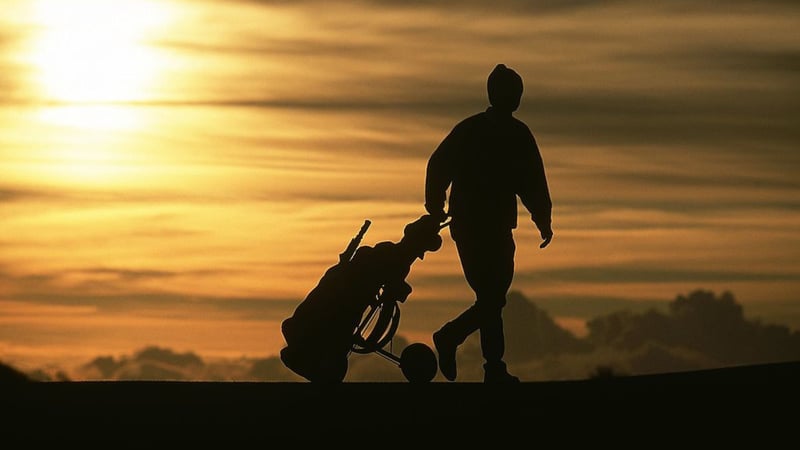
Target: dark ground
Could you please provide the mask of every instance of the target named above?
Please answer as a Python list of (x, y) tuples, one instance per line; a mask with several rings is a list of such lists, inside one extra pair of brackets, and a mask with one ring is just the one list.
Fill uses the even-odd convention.
[[(268, 445), (315, 443), (372, 448), (395, 444), (415, 448), (472, 448), (496, 438), (490, 448), (504, 448), (508, 442), (524, 448), (572, 448), (578, 446), (653, 448), (678, 445), (691, 449), (702, 440), (718, 449), (723, 443), (744, 444), (748, 439), (758, 444), (756, 448), (775, 448), (796, 446), (800, 424), (797, 413), (800, 406), (800, 361), (680, 373), (573, 381), (531, 382), (513, 386), (495, 386), (478, 383), (345, 383), (337, 385), (319, 385), (308, 383), (233, 382), (8, 382), (0, 384), (3, 406), (2, 441), (26, 443), (57, 443), (101, 441), (105, 447), (115, 448), (132, 444), (142, 448), (171, 447), (224, 441), (245, 441)], [(557, 447), (538, 445), (546, 442), (561, 442)]]

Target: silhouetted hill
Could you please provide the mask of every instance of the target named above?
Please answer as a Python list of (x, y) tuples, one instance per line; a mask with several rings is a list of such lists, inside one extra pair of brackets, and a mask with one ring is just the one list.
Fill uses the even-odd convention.
[(504, 311), (505, 330), (507, 335), (507, 345), (506, 360), (511, 363), (529, 360), (562, 353), (585, 352), (593, 350), (593, 346), (577, 337), (557, 324), (546, 311), (542, 310), (518, 291), (513, 291), (508, 294), (506, 307)]
[(102, 441), (113, 447), (122, 444), (147, 444), (147, 448), (179, 444), (244, 441), (297, 446), (307, 443), (365, 445), (378, 448), (400, 444), (429, 449), (428, 444), (474, 445), (496, 439), (489, 448), (507, 444), (533, 448), (555, 437), (567, 448), (584, 438), (599, 446), (622, 447), (633, 436), (646, 434), (651, 443), (697, 444), (708, 440), (718, 445), (757, 436), (761, 448), (773, 448), (769, 439), (782, 439), (782, 434), (794, 429), (800, 361), (665, 374), (616, 377), (588, 380), (537, 382), (500, 386), (477, 383), (348, 383), (325, 385), (308, 383), (228, 382), (38, 382), (0, 385), (5, 414), (4, 440), (23, 440), (29, 445), (45, 441), (56, 443)]
[(0, 382), (5, 383), (26, 382), (31, 380), (26, 374), (6, 364), (0, 363)]

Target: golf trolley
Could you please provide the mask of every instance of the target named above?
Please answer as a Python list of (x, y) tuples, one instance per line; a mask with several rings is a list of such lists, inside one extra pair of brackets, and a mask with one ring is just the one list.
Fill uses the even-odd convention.
[(397, 331), (400, 319), (400, 311), (399, 302), (392, 300), (382, 300), (379, 295), (375, 301), (365, 313), (353, 336), (353, 342), (350, 352), (361, 354), (376, 353), (398, 366), (409, 382), (430, 382), (437, 373), (437, 360), (435, 354), (425, 343), (411, 343), (403, 349), (399, 357), (386, 348), (391, 346), (392, 339)]
[[(398, 357), (391, 349), (392, 341), (398, 329), (400, 320), (400, 304), (405, 300), (385, 291), (382, 285), (366, 302), (356, 292), (360, 274), (352, 265), (353, 258), (365, 233), (372, 223), (366, 219), (364, 224), (339, 257), (339, 262), (328, 269), (318, 284), (295, 310), (292, 316), (282, 322), (282, 331), (288, 345), (281, 350), (280, 357), (284, 364), (294, 372), (313, 382), (341, 382), (347, 373), (349, 356), (354, 353), (363, 354), (375, 353), (398, 366), (407, 380), (413, 383), (430, 382), (437, 373), (438, 367), (436, 355), (430, 347), (423, 343), (413, 343), (405, 347)], [(438, 236), (438, 231), (450, 223), (442, 225), (437, 223), (430, 229)]]

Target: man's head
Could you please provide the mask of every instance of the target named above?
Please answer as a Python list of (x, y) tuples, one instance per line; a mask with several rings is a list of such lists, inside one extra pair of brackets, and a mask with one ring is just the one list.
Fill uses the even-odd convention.
[(406, 225), (404, 229), (404, 234), (402, 240), (405, 244), (410, 246), (414, 252), (420, 259), (424, 259), (424, 255), (426, 251), (437, 251), (442, 245), (442, 239), (439, 233), (441, 226), (439, 221), (431, 215), (424, 215), (415, 221)]
[(513, 70), (508, 68), (503, 64), (498, 64), (490, 74), (487, 81), (487, 87), (490, 104), (499, 111), (508, 112), (512, 112), (516, 111), (520, 103), (523, 90), (523, 85), (522, 78)]

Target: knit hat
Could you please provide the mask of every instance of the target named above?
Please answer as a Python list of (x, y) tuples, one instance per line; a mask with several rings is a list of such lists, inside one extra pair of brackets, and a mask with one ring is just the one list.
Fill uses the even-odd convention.
[(523, 82), (521, 77), (514, 70), (510, 69), (503, 64), (498, 64), (490, 74), (487, 80), (487, 87), (490, 104), (499, 110), (510, 112), (515, 111), (519, 106), (523, 90)]

